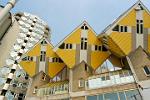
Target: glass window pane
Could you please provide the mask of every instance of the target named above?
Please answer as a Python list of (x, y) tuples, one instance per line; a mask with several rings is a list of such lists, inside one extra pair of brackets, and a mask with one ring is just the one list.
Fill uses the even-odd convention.
[(98, 100), (103, 100), (103, 95), (102, 94), (98, 96)]
[(87, 100), (97, 100), (97, 96), (89, 96), (88, 95)]
[(140, 95), (138, 91), (139, 90), (132, 90), (124, 92), (126, 93), (126, 96), (128, 100), (142, 100)]
[(119, 94), (120, 100), (126, 100), (124, 92), (119, 92)]
[(104, 94), (105, 100), (118, 100), (118, 96), (117, 93), (106, 93), (108, 94)]

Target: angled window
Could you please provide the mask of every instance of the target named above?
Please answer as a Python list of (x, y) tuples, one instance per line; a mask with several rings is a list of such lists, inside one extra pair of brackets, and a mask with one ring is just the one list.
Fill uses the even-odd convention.
[(119, 31), (119, 25), (116, 25), (113, 29), (113, 31)]
[(126, 26), (117, 25), (111, 30), (115, 31), (120, 32), (128, 32), (128, 27)]
[(60, 49), (64, 49), (65, 47), (65, 43), (62, 43), (59, 47)]
[(137, 23), (136, 28), (137, 33), (139, 34), (143, 34), (143, 20), (137, 20), (136, 23)]
[(69, 44), (65, 44), (65, 49), (72, 49), (72, 44), (68, 43)]
[(102, 46), (102, 51), (108, 51), (106, 47), (103, 45)]
[(47, 44), (46, 40), (44, 38), (43, 41), (40, 43), (43, 45)]
[(28, 56), (26, 57), (25, 57), (21, 60), (24, 61), (33, 61), (33, 57)]
[(126, 25), (124, 28), (124, 32), (128, 32), (128, 29)]
[(124, 27), (122, 26), (120, 26), (121, 30), (120, 28), (120, 32), (123, 32), (124, 31)]
[(102, 46), (96, 45), (95, 46), (95, 51), (101, 51), (102, 50)]
[(84, 79), (80, 78), (82, 79), (79, 79), (79, 86), (80, 88), (84, 87), (85, 84), (84, 81), (85, 83)]
[(45, 61), (46, 59), (46, 52), (45, 51), (41, 51), (40, 60), (41, 61)]
[(82, 27), (81, 25), (81, 29), (86, 30), (90, 29), (86, 26), (86, 25), (85, 23)]
[(81, 50), (87, 50), (87, 38), (83, 38), (82, 36), (81, 41)]
[(146, 75), (146, 76), (150, 76), (150, 68), (148, 66), (144, 66), (143, 68), (144, 72)]

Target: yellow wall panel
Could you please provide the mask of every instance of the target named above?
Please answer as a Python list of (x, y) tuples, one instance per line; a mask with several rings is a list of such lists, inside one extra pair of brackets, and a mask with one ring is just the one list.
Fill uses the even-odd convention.
[(102, 44), (101, 41), (99, 41), (95, 33), (94, 34), (92, 30), (89, 30), (88, 33), (88, 38), (89, 36), (88, 40), (88, 44), (94, 45), (93, 44), (97, 45), (101, 45)]
[(63, 50), (65, 49), (61, 50), (63, 49), (58, 49), (56, 52), (63, 60), (66, 65), (70, 68), (74, 67), (75, 63), (75, 58), (76, 60), (75, 56), (76, 52), (75, 50)]
[(80, 37), (81, 31), (80, 27), (79, 30), (78, 28), (75, 32), (71, 33), (71, 35), (63, 42), (68, 43), (74, 43), (79, 44), (80, 43), (80, 39), (81, 35)]
[(52, 49), (53, 49), (51, 45), (47, 45), (46, 56), (47, 57), (49, 57), (56, 54), (54, 52)]
[(48, 65), (49, 69), (48, 67), (48, 73), (51, 78), (55, 77), (65, 66), (65, 64), (63, 63), (50, 63), (49, 61), (49, 67)]
[(120, 48), (126, 55), (130, 53), (132, 48), (132, 44), (131, 40), (132, 38), (131, 37), (131, 33), (125, 33), (121, 32), (123, 33), (116, 32), (112, 32), (110, 35), (110, 36), (112, 39)]
[(148, 36), (148, 51), (150, 54), (150, 33)]
[(36, 67), (36, 63), (34, 62), (30, 62), (32, 61), (28, 62), (30, 61), (22, 61), (19, 63), (22, 68), (28, 73), (30, 77), (34, 76), (36, 72), (35, 71)]
[(147, 11), (144, 10), (143, 13), (143, 18), (144, 22), (143, 20), (144, 24), (145, 29), (146, 28), (150, 28), (150, 16)]
[(136, 17), (136, 13), (134, 9), (126, 15), (118, 24), (121, 25), (134, 26), (136, 26), (136, 19), (135, 21)]
[(104, 52), (94, 51), (91, 53), (91, 65), (94, 70), (98, 68), (101, 64), (103, 64), (104, 61), (109, 57), (109, 53), (108, 52)]
[(40, 56), (40, 50), (41, 46), (40, 43), (38, 44), (27, 53), (28, 56)]

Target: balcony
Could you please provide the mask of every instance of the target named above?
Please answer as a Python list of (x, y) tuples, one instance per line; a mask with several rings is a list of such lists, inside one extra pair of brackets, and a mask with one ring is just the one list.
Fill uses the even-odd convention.
[(69, 82), (67, 81), (63, 81), (65, 82), (60, 82), (50, 83), (44, 87), (42, 88), (36, 89), (35, 92), (37, 95), (38, 96), (45, 96), (48, 95), (46, 96), (58, 94), (63, 94), (68, 93), (69, 89)]
[(119, 85), (124, 84), (133, 83), (134, 81), (134, 79), (130, 70), (118, 70), (116, 71), (115, 71), (103, 73), (102, 74), (90, 77), (88, 79), (86, 82), (86, 89), (94, 89), (108, 87), (115, 85)]

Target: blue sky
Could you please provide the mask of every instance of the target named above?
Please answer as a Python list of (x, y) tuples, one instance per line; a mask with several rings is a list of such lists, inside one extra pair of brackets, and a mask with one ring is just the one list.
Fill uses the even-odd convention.
[[(19, 1), (15, 7), (12, 11), (13, 12), (28, 12), (36, 15), (43, 19), (44, 21), (48, 23), (49, 27), (50, 27), (52, 32), (51, 39), (52, 43), (55, 45), (60, 41), (67, 35), (75, 28), (81, 23), (85, 20), (91, 25), (98, 35), (107, 25), (108, 25), (112, 23), (117, 17), (125, 11), (137, 1), (138, 0), (19, 0)], [(148, 0), (141, 0), (148, 8), (149, 10), (150, 8), (150, 1)], [(5, 5), (8, 0), (0, 0), (2, 1), (1, 4), (4, 5)]]

